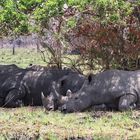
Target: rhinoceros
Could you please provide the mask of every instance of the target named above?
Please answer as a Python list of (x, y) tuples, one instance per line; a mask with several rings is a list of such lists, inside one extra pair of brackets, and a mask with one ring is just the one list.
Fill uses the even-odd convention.
[(108, 70), (103, 72), (102, 72), (95, 75), (89, 75), (89, 76), (85, 82), (82, 87), (76, 94), (71, 97), (70, 97), (65, 98), (61, 96), (61, 106), (58, 108), (62, 111), (67, 112), (72, 112), (83, 111), (91, 106), (105, 104), (106, 106), (114, 108), (119, 110), (120, 111), (124, 111), (130, 109), (132, 109), (138, 106), (140, 101), (140, 72), (139, 70), (135, 71), (112, 70)]
[(43, 107), (44, 105), (45, 109), (50, 110), (54, 110), (58, 109), (58, 108), (61, 104), (61, 96), (64, 100), (65, 98), (66, 100), (68, 93), (70, 97), (71, 93), (71, 92), (75, 93), (79, 90), (80, 90), (86, 78), (84, 75), (77, 73), (71, 73), (69, 74), (64, 76), (56, 82), (52, 81), (51, 91), (49, 95), (45, 97), (42, 91), (42, 97)]
[(7, 107), (17, 107), (23, 105), (27, 106), (28, 105), (33, 105), (35, 106), (42, 105), (41, 94), (42, 91), (46, 97), (47, 96), (48, 96), (51, 91), (53, 81), (57, 81), (62, 78), (64, 76), (74, 74), (79, 74), (70, 69), (64, 69), (52, 68), (38, 69), (28, 68), (24, 69), (20, 68), (15, 65), (0, 65), (0, 106)]
[[(68, 75), (71, 77), (74, 73), (74, 75), (78, 75), (78, 73), (70, 69), (62, 69), (54, 68), (50, 68), (46, 70), (34, 71), (30, 71), (26, 72), (26, 73), (23, 78), (20, 85), (21, 85), (20, 88), (21, 88), (23, 93), (25, 93), (25, 95), (23, 99), (24, 105), (29, 105), (38, 106), (42, 105), (41, 91), (43, 93), (45, 97), (49, 96), (52, 90), (52, 83), (54, 82), (58, 82), (62, 77), (62, 82), (64, 77)], [(65, 95), (64, 93), (63, 95)]]
[(25, 96), (24, 95), (21, 91), (20, 84), (20, 82), (24, 76), (24, 75), (28, 70), (20, 68), (13, 64), (14, 65), (0, 65), (0, 106), (7, 107), (17, 107), (21, 105), (21, 101), (20, 99)]

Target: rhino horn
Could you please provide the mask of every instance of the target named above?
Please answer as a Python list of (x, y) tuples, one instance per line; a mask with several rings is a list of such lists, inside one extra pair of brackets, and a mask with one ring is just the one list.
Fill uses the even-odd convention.
[(71, 97), (72, 96), (72, 92), (69, 88), (66, 93), (66, 97), (67, 96)]
[(46, 110), (48, 102), (47, 101), (47, 96), (46, 98), (43, 92), (41, 92), (41, 94), (42, 104), (45, 110)]
[(41, 98), (44, 99), (45, 99), (44, 93), (42, 91), (41, 93)]

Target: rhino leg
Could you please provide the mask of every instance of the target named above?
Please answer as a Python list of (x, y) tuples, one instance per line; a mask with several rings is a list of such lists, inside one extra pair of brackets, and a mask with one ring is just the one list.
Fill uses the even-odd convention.
[(118, 110), (120, 111), (124, 111), (128, 110), (133, 109), (136, 107), (136, 102), (137, 100), (136, 96), (132, 95), (133, 94), (127, 94), (129, 95), (125, 95), (121, 97), (120, 97), (119, 101)]
[(13, 89), (11, 90), (10, 90), (5, 99), (3, 107), (18, 107), (23, 106), (22, 98), (24, 97), (24, 93), (23, 93), (17, 89)]

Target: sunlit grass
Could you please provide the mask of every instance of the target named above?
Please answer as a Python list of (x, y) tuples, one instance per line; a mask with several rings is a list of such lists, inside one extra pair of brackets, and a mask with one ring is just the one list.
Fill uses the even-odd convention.
[(21, 67), (26, 67), (30, 64), (33, 63), (31, 64), (35, 64), (46, 65), (46, 62), (43, 61), (41, 57), (40, 53), (38, 53), (35, 49), (31, 49), (27, 48), (29, 49), (18, 48), (17, 50), (16, 48), (15, 55), (12, 55), (12, 49), (0, 49), (0, 63), (3, 64), (14, 64), (12, 63), (16, 64)]

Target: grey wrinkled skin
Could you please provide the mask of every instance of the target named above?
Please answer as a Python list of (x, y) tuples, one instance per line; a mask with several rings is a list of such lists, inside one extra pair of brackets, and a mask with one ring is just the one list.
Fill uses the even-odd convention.
[(21, 99), (25, 96), (25, 93), (21, 91), (20, 84), (20, 82), (24, 76), (24, 74), (28, 71), (25, 69), (20, 68), (13, 64), (11, 65), (0, 65), (0, 106), (3, 107), (18, 107), (23, 105), (23, 103)]
[(45, 97), (51, 97), (50, 94), (52, 90), (52, 84), (54, 80), (56, 82), (64, 76), (74, 73), (77, 73), (70, 69), (66, 69), (50, 68), (46, 69), (48, 70), (43, 70), (35, 71), (37, 70), (32, 71), (28, 71), (24, 76), (21, 82), (21, 86), (24, 92), (26, 93), (24, 98), (23, 100), (25, 105), (40, 106), (44, 105), (43, 104), (42, 100), (41, 93), (43, 93)]
[(78, 74), (78, 73), (70, 69), (47, 68), (46, 67), (38, 66), (34, 68), (28, 68), (24, 69), (20, 68), (15, 65), (0, 65), (0, 106), (5, 107), (16, 107), (32, 105), (33, 106), (42, 106), (41, 92), (43, 92), (44, 96), (49, 96), (52, 90), (52, 82), (54, 81), (56, 82), (64, 76), (74, 74)]
[[(43, 106), (44, 106), (46, 110), (57, 110), (59, 106), (63, 105), (65, 101), (67, 101), (68, 98), (71, 97), (71, 92), (74, 93), (76, 93), (82, 86), (86, 78), (86, 77), (80, 74), (76, 73), (71, 73), (63, 77), (58, 81), (54, 81), (52, 84), (50, 95), (46, 96), (43, 96), (42, 94), (42, 100)], [(67, 93), (68, 97), (66, 95)], [(73, 97), (75, 97), (74, 95)]]
[(93, 76), (90, 75), (83, 85), (82, 87), (77, 93), (78, 96), (75, 98), (69, 98), (59, 109), (64, 112), (72, 112), (83, 111), (91, 106), (97, 105), (104, 104), (111, 107), (112, 106), (117, 109), (121, 111), (125, 111), (126, 110), (135, 108), (140, 101), (140, 71), (132, 71), (114, 70), (109, 70), (102, 72)]

